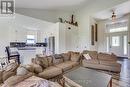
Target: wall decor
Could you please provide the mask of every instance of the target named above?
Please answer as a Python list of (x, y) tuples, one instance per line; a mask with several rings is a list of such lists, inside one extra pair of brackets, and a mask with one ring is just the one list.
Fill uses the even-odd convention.
[(75, 19), (75, 17), (72, 13), (70, 21), (65, 20), (64, 22), (62, 18), (59, 18), (59, 21), (62, 23), (66, 23), (76, 26), (78, 26), (78, 22), (77, 22), (73, 19)]
[(98, 39), (98, 26), (99, 25), (95, 24), (95, 40), (97, 43)]
[(92, 25), (91, 28), (91, 45), (94, 45), (94, 25)]
[(62, 23), (63, 23), (63, 19), (61, 18), (59, 18), (59, 22)]

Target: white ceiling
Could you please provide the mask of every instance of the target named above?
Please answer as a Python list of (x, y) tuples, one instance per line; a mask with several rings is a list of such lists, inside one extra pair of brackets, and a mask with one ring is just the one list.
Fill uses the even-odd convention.
[(16, 6), (16, 8), (28, 8), (43, 9), (59, 9), (69, 7), (74, 7), (74, 8), (78, 6), (79, 5), (80, 5), (85, 2), (89, 0), (15, 0)]
[(110, 19), (112, 15), (112, 10), (114, 10), (116, 15), (117, 15), (117, 18), (119, 18), (129, 13), (130, 13), (130, 1), (126, 2), (122, 4), (116, 6), (112, 8), (106, 10), (98, 13), (94, 15), (94, 18), (98, 20), (103, 20)]

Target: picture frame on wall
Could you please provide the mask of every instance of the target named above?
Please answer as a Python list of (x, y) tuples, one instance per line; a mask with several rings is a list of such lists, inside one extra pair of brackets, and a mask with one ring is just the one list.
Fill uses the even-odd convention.
[(95, 40), (97, 43), (98, 39), (98, 26), (99, 25), (95, 24)]
[(91, 45), (94, 45), (94, 25), (91, 25)]

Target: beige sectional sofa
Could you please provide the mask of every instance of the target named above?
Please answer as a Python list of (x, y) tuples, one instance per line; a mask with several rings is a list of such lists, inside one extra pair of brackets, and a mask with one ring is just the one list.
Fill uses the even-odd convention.
[[(16, 63), (12, 63), (7, 66), (4, 70), (0, 71), (0, 85), (4, 83), (4, 84), (6, 83), (15, 84), (31, 76), (36, 76), (40, 77), (44, 79), (51, 79), (60, 75), (67, 72), (68, 70), (72, 69), (77, 66), (80, 65), (81, 57), (80, 53), (78, 52), (69, 52), (67, 53), (57, 54), (49, 56), (39, 56), (39, 57), (37, 56), (36, 58), (32, 59), (32, 63), (27, 65), (19, 65)], [(13, 79), (14, 78), (16, 79)]]
[[(41, 72), (40, 70), (40, 66), (39, 69), (40, 72), (37, 73), (34, 69), (34, 71), (36, 74), (38, 76), (45, 79), (50, 79), (62, 74), (75, 67), (81, 64), (80, 63), (81, 56), (79, 52), (69, 52), (67, 53), (57, 54), (49, 56), (43, 57), (38, 57), (34, 59), (33, 60), (33, 65), (37, 64), (35, 65), (39, 66), (39, 64), (42, 68)], [(38, 70), (38, 67), (37, 68)]]
[(85, 50), (84, 52), (83, 50), (83, 54), (90, 54), (88, 55), (92, 58), (89, 60), (88, 60), (83, 57), (82, 64), (84, 67), (93, 68), (98, 69), (111, 71), (116, 72), (120, 72), (121, 70), (121, 64), (117, 63), (117, 57), (113, 54), (99, 53), (96, 51), (89, 51)]

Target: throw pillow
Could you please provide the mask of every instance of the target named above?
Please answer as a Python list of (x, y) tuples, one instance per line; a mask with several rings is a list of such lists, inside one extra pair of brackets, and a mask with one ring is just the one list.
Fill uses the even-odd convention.
[(40, 65), (42, 68), (47, 68), (49, 66), (47, 57), (43, 57), (43, 59), (41, 56), (40, 58), (36, 58), (36, 64)]
[(80, 53), (78, 52), (71, 52), (71, 61), (76, 62), (78, 62), (80, 59)]
[(46, 57), (46, 55), (40, 54), (36, 54), (36, 57), (40, 58), (40, 57), (44, 58), (42, 57)]
[(26, 64), (28, 65), (23, 65), (23, 67), (24, 67), (30, 72), (34, 72), (33, 64)]
[(84, 58), (87, 60), (91, 60), (92, 59), (89, 54), (83, 54)]
[(96, 51), (91, 51), (85, 50), (84, 49), (83, 54), (89, 54), (89, 57), (90, 55), (92, 59), (98, 59), (98, 52)]
[(20, 65), (17, 69), (17, 75), (20, 76), (27, 75), (29, 72), (25, 67), (21, 66)]
[(58, 54), (56, 54), (52, 56), (53, 58), (53, 64), (55, 65), (59, 64), (63, 62), (63, 58), (62, 55)]
[(37, 74), (42, 72), (43, 70), (41, 66), (37, 64), (33, 64), (34, 72)]
[(61, 54), (63, 57), (64, 62), (65, 61), (69, 61), (70, 59), (70, 53), (63, 53)]
[(48, 61), (48, 66), (52, 66), (53, 64), (53, 58), (50, 56), (47, 57)]
[(51, 56), (54, 58), (57, 59), (62, 59), (64, 57), (60, 54), (56, 54)]

